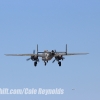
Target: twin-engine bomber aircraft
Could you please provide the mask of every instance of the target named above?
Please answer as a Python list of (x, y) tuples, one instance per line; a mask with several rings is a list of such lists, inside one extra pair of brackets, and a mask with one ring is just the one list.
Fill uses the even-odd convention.
[(47, 62), (53, 58), (54, 57), (55, 58), (52, 63), (55, 63), (53, 62), (57, 61), (60, 67), (61, 65), (61, 61), (60, 60), (66, 59), (62, 56), (66, 56), (77, 55), (85, 55), (89, 53), (67, 53), (67, 43), (66, 46), (66, 51), (64, 52), (56, 52), (56, 50), (54, 50), (50, 51), (46, 50), (43, 52), (38, 52), (38, 44), (37, 47), (37, 54), (35, 54), (35, 50), (34, 49), (33, 54), (4, 54), (7, 56), (30, 56), (30, 58), (26, 59), (27, 61), (31, 59), (33, 62), (34, 60), (34, 66), (37, 66), (37, 62), (39, 62), (39, 57), (42, 57), (42, 61), (43, 60), (46, 67)]

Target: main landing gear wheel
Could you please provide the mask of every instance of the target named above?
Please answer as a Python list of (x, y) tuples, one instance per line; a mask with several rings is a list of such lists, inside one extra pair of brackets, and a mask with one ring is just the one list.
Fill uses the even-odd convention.
[(44, 62), (44, 63), (46, 67), (46, 62)]
[(34, 66), (37, 66), (37, 62), (34, 62)]
[(61, 66), (61, 62), (58, 62), (59, 66)]

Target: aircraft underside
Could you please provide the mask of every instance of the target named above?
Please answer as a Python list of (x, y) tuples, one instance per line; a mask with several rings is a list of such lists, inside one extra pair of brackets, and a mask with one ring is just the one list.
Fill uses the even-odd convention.
[[(36, 68), (37, 64), (37, 61), (34, 61), (34, 65)], [(44, 61), (44, 65), (46, 66), (48, 62), (49, 61)], [(61, 66), (61, 61), (58, 61), (58, 65)]]

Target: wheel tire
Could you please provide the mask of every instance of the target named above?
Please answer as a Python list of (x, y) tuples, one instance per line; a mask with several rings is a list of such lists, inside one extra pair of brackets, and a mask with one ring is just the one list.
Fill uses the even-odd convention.
[(61, 62), (59, 62), (59, 66), (61, 66)]
[(46, 63), (45, 61), (45, 65), (46, 67)]
[(37, 62), (34, 62), (34, 66), (36, 67), (37, 66)]

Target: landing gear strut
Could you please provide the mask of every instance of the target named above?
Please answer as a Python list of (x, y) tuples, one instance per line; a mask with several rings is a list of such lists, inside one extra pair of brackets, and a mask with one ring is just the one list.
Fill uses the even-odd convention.
[(37, 62), (35, 60), (34, 65), (35, 66), (37, 66)]
[(61, 62), (59, 60), (58, 62), (59, 66), (61, 66)]
[(48, 63), (44, 62), (45, 66), (46, 66), (46, 64)]

